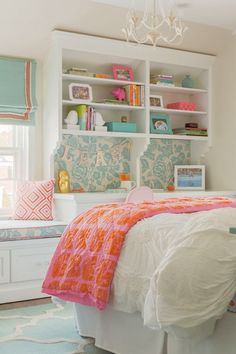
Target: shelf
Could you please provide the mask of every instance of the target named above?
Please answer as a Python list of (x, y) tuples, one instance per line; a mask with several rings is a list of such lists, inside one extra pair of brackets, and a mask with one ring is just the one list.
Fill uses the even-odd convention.
[(151, 106), (150, 108), (150, 112), (160, 112), (173, 114), (178, 115), (207, 115), (207, 112), (203, 111), (191, 111), (183, 110), (171, 109), (160, 107), (155, 107)]
[(208, 141), (208, 137), (202, 136), (189, 136), (185, 135), (169, 134), (150, 134), (149, 136), (150, 138), (159, 139), (166, 139), (181, 140), (198, 141)]
[(62, 104), (65, 105), (69, 105), (73, 106), (78, 105), (82, 105), (80, 104), (86, 105), (97, 108), (106, 109), (123, 110), (127, 111), (138, 110), (143, 110), (146, 108), (143, 106), (131, 106), (123, 104), (118, 104), (100, 103), (92, 102), (76, 101), (66, 100), (62, 100)]
[(65, 80), (83, 82), (88, 83), (96, 85), (118, 86), (132, 85), (132, 84), (136, 85), (140, 85), (144, 86), (145, 84), (142, 82), (129, 81), (121, 80), (107, 79), (92, 77), (87, 76), (83, 76), (67, 74), (62, 74), (62, 79)]
[(108, 132), (90, 131), (76, 130), (62, 129), (62, 134), (69, 135), (87, 136), (102, 137), (115, 137), (134, 138), (146, 138), (147, 136), (148, 135), (144, 133), (140, 133), (112, 132)]
[(100, 137), (117, 137), (132, 138), (136, 138), (167, 139), (181, 140), (198, 141), (207, 141), (209, 137), (197, 136), (176, 135), (174, 134), (155, 134), (137, 133), (115, 132), (106, 132), (90, 131), (72, 130), (66, 129), (62, 129), (62, 134), (67, 135), (87, 136)]
[(153, 84), (150, 84), (149, 87), (150, 87), (150, 91), (166, 92), (175, 93), (195, 94), (202, 93), (208, 93), (208, 91), (204, 89), (187, 88), (174, 86), (169, 86), (171, 87), (165, 86), (161, 86)]

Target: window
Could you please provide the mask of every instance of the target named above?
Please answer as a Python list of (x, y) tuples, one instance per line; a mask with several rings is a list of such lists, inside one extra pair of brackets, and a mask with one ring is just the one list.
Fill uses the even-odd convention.
[(28, 133), (29, 129), (28, 127), (8, 125), (0, 125), (0, 215), (6, 215), (11, 213), (14, 201), (14, 198), (17, 180), (24, 179), (28, 179)]

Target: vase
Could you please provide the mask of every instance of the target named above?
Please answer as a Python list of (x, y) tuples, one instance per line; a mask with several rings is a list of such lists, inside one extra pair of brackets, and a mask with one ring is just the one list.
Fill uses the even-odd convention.
[(182, 87), (189, 88), (193, 88), (194, 84), (194, 82), (190, 75), (186, 75), (184, 79), (182, 81)]

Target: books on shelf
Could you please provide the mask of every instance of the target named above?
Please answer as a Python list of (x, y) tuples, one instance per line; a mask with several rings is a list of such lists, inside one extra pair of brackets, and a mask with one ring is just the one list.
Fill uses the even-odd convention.
[(182, 135), (195, 136), (208, 136), (208, 132), (206, 128), (175, 128), (177, 129), (173, 129), (174, 134)]
[(171, 87), (175, 86), (174, 82), (173, 75), (169, 74), (162, 74), (154, 75), (155, 74), (151, 75), (150, 80), (151, 83), (154, 84), (161, 86), (171, 86)]
[(140, 85), (131, 84), (129, 85), (124, 86), (124, 88), (126, 92), (126, 100), (127, 100), (129, 105), (132, 106), (144, 106), (145, 98), (144, 86)]
[(83, 68), (71, 67), (73, 68), (70, 68), (66, 70), (66, 74), (74, 75), (85, 76), (94, 77), (94, 73), (89, 72), (87, 69)]

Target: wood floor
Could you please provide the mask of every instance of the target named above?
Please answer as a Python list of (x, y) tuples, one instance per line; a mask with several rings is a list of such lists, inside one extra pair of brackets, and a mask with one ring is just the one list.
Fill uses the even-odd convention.
[(44, 304), (52, 302), (50, 297), (47, 298), (39, 299), (23, 301), (10, 303), (4, 304), (0, 304), (0, 311), (3, 310), (13, 309), (16, 308), (32, 306)]

